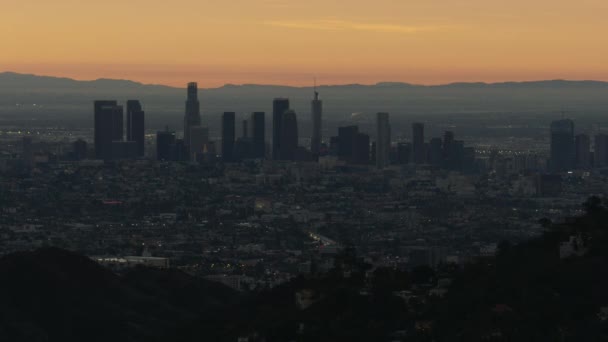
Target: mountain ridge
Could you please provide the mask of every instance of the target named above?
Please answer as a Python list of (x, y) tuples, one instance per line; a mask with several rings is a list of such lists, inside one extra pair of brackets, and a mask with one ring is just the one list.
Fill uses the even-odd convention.
[[(352, 122), (352, 113), (376, 113), (380, 111), (392, 113), (392, 120), (406, 122), (416, 120), (428, 121), (440, 117), (451, 120), (455, 115), (489, 113), (515, 113), (540, 116), (571, 109), (593, 118), (603, 118), (608, 109), (608, 82), (587, 81), (550, 80), (531, 82), (476, 83), (455, 83), (443, 85), (426, 86), (397, 82), (380, 82), (373, 85), (354, 84), (340, 85), (324, 85), (317, 87), (324, 104), (324, 119), (328, 122)], [(94, 100), (109, 99), (123, 103), (130, 99), (140, 100), (146, 110), (146, 122), (149, 127), (163, 128), (167, 126), (179, 127), (183, 125), (184, 101), (186, 97), (185, 89), (161, 85), (153, 85), (127, 80), (101, 79), (85, 81), (62, 78), (5, 72), (0, 74), (0, 120), (26, 123), (32, 120), (42, 120), (48, 125), (68, 123), (83, 127), (92, 127), (92, 104)], [(212, 131), (219, 132), (221, 113), (228, 111), (239, 113), (249, 113), (253, 111), (272, 113), (272, 99), (278, 97), (289, 97), (291, 105), (305, 124), (309, 119), (310, 102), (313, 97), (313, 87), (248, 84), (239, 85), (229, 84), (216, 88), (200, 88), (201, 112), (206, 123)], [(358, 118), (356, 122), (361, 125), (372, 125), (373, 117), (368, 115), (365, 119)], [(307, 132), (309, 128), (304, 124), (303, 131)], [(204, 81), (198, 84), (204, 87)]]
[[(430, 85), (425, 85), (405, 82), (391, 81), (378, 82), (374, 84), (364, 84), (358, 83), (342, 84), (320, 85), (316, 87), (320, 89), (329, 88), (426, 88), (430, 89), (437, 88), (482, 88), (537, 87), (565, 87), (569, 86), (588, 87), (608, 87), (608, 82), (597, 80), (578, 80), (556, 79), (549, 79), (545, 80), (521, 81), (487, 82), (454, 82)], [(3, 82), (17, 81), (24, 82), (32, 82), (45, 83), (41, 85), (50, 85), (49, 83), (53, 82), (57, 85), (100, 85), (130, 87), (140, 87), (177, 90), (184, 88), (161, 84), (149, 84), (126, 79), (99, 78), (91, 80), (79, 80), (67, 77), (42, 75), (5, 71), (0, 73), (0, 86), (3, 86)], [(218, 87), (199, 88), (202, 90), (216, 90), (234, 88), (276, 88), (299, 89), (308, 89), (314, 87), (308, 86), (295, 86), (275, 84), (260, 84), (252, 83), (236, 84), (228, 83)]]

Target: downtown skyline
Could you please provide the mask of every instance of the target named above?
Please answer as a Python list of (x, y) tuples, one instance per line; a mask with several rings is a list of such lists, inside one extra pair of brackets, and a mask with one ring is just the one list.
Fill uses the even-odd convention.
[[(226, 84), (275, 84), (301, 86), (310, 85), (315, 75), (321, 84), (370, 84), (386, 81), (398, 81), (425, 85), (475, 81), (492, 82), (549, 79), (585, 79), (608, 80), (608, 69), (602, 61), (608, 50), (607, 38), (598, 34), (608, 27), (603, 19), (608, 11), (608, 5), (604, 1), (588, 0), (581, 3), (540, 0), (533, 3), (518, 1), (500, 4), (472, 0), (456, 4), (445, 4), (438, 1), (394, 3), (386, 0), (370, 5), (363, 1), (349, 2), (348, 7), (338, 1), (323, 2), (316, 0), (300, 3), (292, 1), (238, 1), (225, 4), (180, 0), (168, 5), (157, 3), (107, 1), (102, 4), (82, 4), (67, 0), (53, 2), (8, 0), (0, 17), (0, 27), (5, 48), (0, 60), (0, 70), (68, 77), (81, 80), (107, 77), (178, 86), (197, 78), (204, 87), (217, 87)], [(109, 25), (104, 16), (96, 16), (100, 11), (113, 13), (115, 25)]]
[(608, 341), (608, 334), (608, 258), (608, 38), (608, 0), (172, 0), (0, 0), (0, 246), (0, 342), (213, 341), (221, 342), (516, 341)]

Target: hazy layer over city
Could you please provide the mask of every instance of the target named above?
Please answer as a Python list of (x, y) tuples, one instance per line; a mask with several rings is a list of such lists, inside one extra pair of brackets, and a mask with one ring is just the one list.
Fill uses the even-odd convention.
[[(379, 111), (390, 111), (396, 136), (409, 137), (409, 122), (426, 121), (429, 134), (439, 134), (447, 127), (454, 129), (461, 135), (480, 137), (489, 136), (531, 136), (546, 135), (550, 121), (565, 116), (575, 119), (579, 130), (596, 130), (608, 124), (604, 114), (608, 111), (608, 83), (593, 81), (540, 81), (536, 82), (487, 84), (481, 83), (458, 83), (436, 86), (422, 86), (403, 83), (381, 83), (374, 85), (350, 85), (330, 86), (320, 85), (318, 89), (324, 102), (325, 137), (330, 136), (338, 125), (353, 123), (363, 126), (373, 125), (373, 115)], [(184, 89), (155, 85), (145, 85), (131, 81), (103, 79), (84, 81), (10, 73), (1, 73), (0, 78), (0, 119), (3, 124), (32, 127), (48, 125), (84, 128), (92, 128), (92, 102), (97, 99), (115, 99), (122, 101), (133, 98), (140, 99), (146, 111), (146, 129), (157, 130), (169, 126), (180, 131), (184, 107)], [(217, 88), (206, 87), (203, 79), (200, 97), (203, 124), (211, 127), (211, 134), (219, 135), (221, 112), (234, 111), (243, 118), (253, 111), (271, 112), (272, 98), (280, 96), (289, 97), (301, 123), (301, 136), (309, 136), (310, 103), (313, 93), (313, 87), (297, 87), (258, 85), (227, 85)]]

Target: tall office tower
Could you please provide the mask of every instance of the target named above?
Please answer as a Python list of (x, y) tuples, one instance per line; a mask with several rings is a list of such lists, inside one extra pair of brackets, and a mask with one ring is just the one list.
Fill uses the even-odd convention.
[(339, 137), (337, 136), (332, 136), (331, 138), (330, 136), (330, 141), (328, 154), (332, 156), (336, 156), (338, 155), (339, 145)]
[(465, 156), (464, 141), (458, 140), (454, 140), (452, 149), (453, 153), (451, 157), (450, 163), (448, 164), (448, 168), (452, 170), (458, 171), (462, 171), (463, 169)]
[(266, 144), (265, 141), (265, 112), (255, 112), (252, 113), (249, 121), (251, 122), (252, 142), (252, 157), (262, 159), (265, 157)]
[(198, 91), (196, 82), (188, 83), (187, 90), (187, 97), (185, 114), (184, 121), (184, 143), (189, 144), (190, 140), (191, 128), (197, 126), (201, 126), (200, 105), (198, 98)]
[(78, 139), (78, 140), (74, 142), (72, 146), (73, 146), (74, 159), (77, 160), (82, 160), (87, 158), (88, 150), (87, 142), (81, 139)]
[(589, 135), (584, 134), (580, 134), (575, 137), (576, 165), (577, 168), (585, 169), (591, 166), (590, 156), (591, 158), (590, 146), (591, 144)]
[(284, 111), (281, 121), (282, 130), (281, 128), (280, 149), (280, 153), (279, 160), (295, 160), (295, 156), (298, 145), (298, 132), (297, 117), (295, 111), (291, 110), (287, 110), (285, 113)]
[(344, 127), (338, 127), (338, 140), (339, 138), (338, 147), (338, 157), (343, 160), (350, 161), (353, 156), (353, 147), (356, 136), (358, 132), (358, 126), (348, 126)]
[(443, 144), (443, 154), (444, 158), (449, 158), (452, 153), (453, 146), (454, 140), (454, 133), (451, 131), (445, 131), (444, 135)]
[(574, 124), (572, 120), (568, 119), (564, 119), (551, 122), (551, 138), (550, 165), (550, 170), (553, 172), (562, 172), (572, 170), (574, 166), (575, 160), (574, 129)]
[(279, 160), (281, 156), (281, 151), (282, 124), (283, 114), (288, 111), (290, 106), (289, 99), (283, 98), (275, 98), (273, 102), (273, 129), (272, 156), (274, 160)]
[(222, 134), (221, 138), (222, 140), (221, 144), (222, 156), (223, 161), (228, 162), (233, 161), (234, 146), (236, 137), (235, 118), (235, 112), (224, 112), (222, 116)]
[(143, 110), (139, 101), (135, 100), (127, 100), (127, 141), (132, 141), (136, 142), (137, 148), (137, 157), (143, 157), (145, 153), (145, 114)]
[(185, 142), (181, 139), (175, 139), (175, 143), (172, 148), (171, 152), (171, 156), (173, 161), (189, 161), (190, 157), (188, 153), (189, 149)]
[(433, 138), (430, 140), (429, 147), (429, 161), (431, 165), (436, 166), (441, 166), (442, 164), (443, 159), (442, 142), (441, 138)]
[(376, 146), (376, 165), (379, 169), (383, 169), (389, 165), (390, 149), (390, 132), (389, 113), (381, 112), (377, 114), (377, 123)]
[(235, 142), (234, 155), (234, 161), (240, 161), (246, 159), (253, 158), (253, 144), (250, 138), (239, 137)]
[(604, 134), (599, 134), (595, 136), (594, 147), (594, 167), (603, 167), (608, 166), (608, 135)]
[(424, 123), (412, 123), (413, 135), (413, 160), (415, 164), (422, 164), (426, 163), (426, 154), (424, 139)]
[(368, 164), (370, 159), (370, 139), (369, 135), (362, 133), (357, 133), (354, 138), (353, 141), (352, 162), (355, 164)]
[(391, 146), (389, 152), (389, 164), (392, 165), (398, 165), (398, 146), (394, 145), (391, 144)]
[(198, 156), (205, 153), (205, 147), (209, 140), (209, 129), (206, 127), (198, 126), (194, 126), (190, 128), (190, 138), (189, 145), (190, 161), (196, 162), (198, 160)]
[(246, 119), (245, 118), (242, 122), (242, 137), (245, 138), (249, 138), (249, 133), (248, 120)]
[(463, 150), (462, 171), (465, 172), (474, 172), (476, 169), (476, 152), (474, 147), (464, 147)]
[(95, 157), (98, 159), (112, 159), (112, 141), (123, 141), (123, 106), (118, 106), (116, 101), (94, 101), (94, 122), (95, 126), (94, 131)]
[(376, 147), (377, 145), (375, 141), (374, 140), (371, 144), (370, 153), (370, 160), (372, 164), (376, 164), (376, 155), (377, 149)]
[(412, 146), (411, 144), (407, 143), (398, 143), (396, 149), (396, 160), (397, 164), (402, 164), (400, 165), (408, 164), (411, 158)]
[(311, 149), (312, 155), (317, 155), (320, 153), (322, 138), (322, 117), (323, 105), (322, 100), (319, 100), (319, 95), (315, 87), (314, 95), (314, 99), (311, 103), (312, 123)]
[(216, 147), (214, 142), (212, 141), (207, 141), (203, 146), (203, 148), (201, 152), (196, 154), (196, 162), (215, 163), (217, 160)]
[(157, 160), (164, 161), (169, 161), (176, 160), (174, 153), (176, 138), (175, 132), (169, 131), (168, 127), (163, 131), (158, 131), (156, 138), (156, 156)]

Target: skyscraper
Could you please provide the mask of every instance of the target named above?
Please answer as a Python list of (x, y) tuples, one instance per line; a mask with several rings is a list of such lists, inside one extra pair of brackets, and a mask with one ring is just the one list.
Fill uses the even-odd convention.
[(163, 131), (158, 131), (156, 138), (156, 156), (157, 160), (169, 161), (170, 160), (176, 160), (175, 154), (173, 153), (175, 148), (176, 136), (175, 132), (169, 131), (168, 127)]
[(222, 146), (221, 144), (222, 152), (222, 159), (226, 162), (233, 161), (233, 156), (235, 140), (235, 112), (224, 112), (222, 118)]
[(590, 146), (591, 144), (589, 135), (584, 134), (580, 134), (575, 137), (576, 164), (576, 168), (586, 169), (591, 166), (590, 157), (591, 157)]
[(190, 157), (188, 153), (189, 148), (186, 144), (183, 139), (175, 139), (175, 142), (171, 150), (171, 155), (172, 159), (170, 160), (179, 161), (189, 161)]
[(336, 156), (338, 155), (339, 143), (339, 137), (337, 136), (333, 136), (331, 137), (330, 138), (329, 145), (329, 149), (328, 154), (332, 156)]
[(430, 140), (429, 147), (429, 163), (434, 166), (442, 166), (443, 156), (442, 146), (442, 142), (441, 138), (433, 138)]
[(280, 153), (279, 160), (295, 160), (296, 149), (298, 148), (298, 132), (297, 117), (295, 111), (291, 110), (286, 110), (283, 114), (281, 121), (281, 125), (282, 127), (281, 131), (280, 146)]
[(396, 147), (396, 163), (402, 165), (410, 163), (411, 155), (413, 149), (411, 144), (407, 143), (398, 143)]
[(317, 92), (315, 86), (314, 97), (311, 103), (312, 123), (311, 149), (312, 154), (316, 156), (320, 153), (322, 138), (322, 117), (323, 105), (322, 100), (319, 100), (319, 93)]
[(551, 140), (550, 163), (550, 170), (554, 172), (564, 172), (573, 169), (575, 161), (574, 129), (574, 124), (572, 120), (568, 119), (564, 119), (551, 122)]
[(245, 118), (242, 122), (242, 137), (245, 138), (249, 138), (249, 129), (248, 120), (246, 119)]
[(199, 159), (199, 155), (206, 153), (205, 147), (209, 141), (209, 129), (206, 127), (198, 126), (194, 126), (190, 128), (190, 138), (189, 145), (190, 161), (195, 162)]
[(460, 140), (454, 140), (453, 144), (451, 157), (450, 162), (447, 166), (448, 169), (457, 171), (461, 171), (463, 170), (465, 154), (464, 141)]
[(444, 135), (443, 144), (443, 152), (444, 158), (448, 159), (451, 158), (451, 155), (453, 152), (454, 135), (455, 134), (451, 131), (445, 131)]
[(370, 160), (372, 164), (376, 164), (377, 142), (376, 144), (376, 141), (374, 141), (371, 143), (370, 150)]
[(354, 138), (352, 156), (352, 162), (355, 164), (368, 164), (370, 159), (370, 139), (369, 135), (362, 133), (357, 133)]
[(604, 167), (608, 165), (608, 135), (604, 134), (596, 134), (594, 141), (594, 167)]
[(145, 114), (143, 110), (139, 101), (135, 100), (127, 100), (127, 141), (132, 141), (136, 142), (137, 148), (137, 157), (143, 157), (145, 152)]
[(235, 143), (234, 156), (234, 160), (238, 161), (251, 158), (253, 157), (253, 144), (250, 138), (239, 137)]
[(188, 83), (187, 90), (187, 97), (185, 114), (184, 121), (184, 142), (189, 145), (190, 139), (190, 133), (192, 127), (201, 125), (200, 104), (198, 98), (198, 91), (196, 82)]
[(255, 112), (251, 114), (250, 121), (252, 136), (252, 153), (254, 158), (264, 158), (265, 156), (266, 145), (265, 140), (265, 112)]
[(426, 155), (424, 139), (424, 123), (412, 123), (413, 135), (413, 159), (415, 164), (424, 164), (426, 161)]
[(390, 132), (389, 113), (381, 112), (377, 114), (377, 123), (376, 146), (376, 165), (379, 169), (383, 169), (389, 165), (390, 149)]
[(339, 141), (338, 146), (338, 156), (341, 160), (351, 161), (353, 156), (353, 147), (355, 140), (355, 138), (358, 133), (358, 126), (348, 126), (344, 127), (338, 127), (338, 137)]
[(74, 158), (76, 160), (82, 160), (87, 158), (88, 151), (87, 142), (81, 139), (79, 139), (72, 144), (73, 148)]
[(118, 106), (116, 101), (94, 101), (94, 122), (95, 126), (94, 131), (95, 157), (98, 159), (112, 159), (112, 141), (123, 141), (123, 106)]
[(282, 123), (283, 115), (290, 107), (289, 99), (283, 98), (275, 98), (273, 102), (273, 142), (272, 155), (274, 160), (279, 160), (281, 157), (281, 151)]

